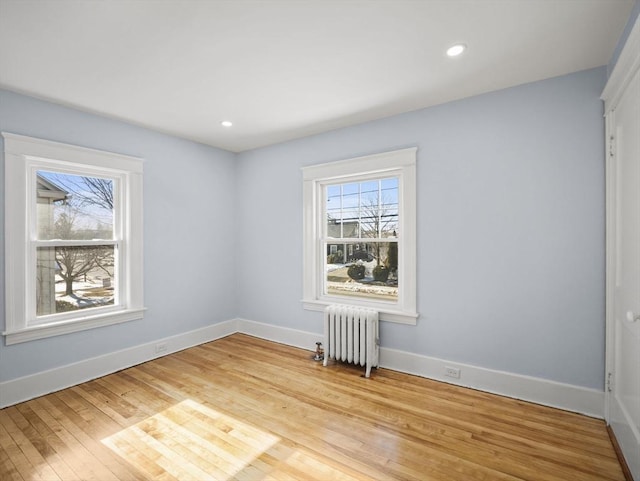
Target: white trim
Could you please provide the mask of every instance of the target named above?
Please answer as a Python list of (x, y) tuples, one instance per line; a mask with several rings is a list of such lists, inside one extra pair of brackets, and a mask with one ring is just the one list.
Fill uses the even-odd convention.
[[(0, 408), (5, 407), (85, 382), (141, 363), (230, 335), (238, 331), (236, 320), (230, 320), (207, 327), (174, 336), (135, 346), (96, 357), (35, 374), (0, 383)], [(156, 353), (156, 347), (160, 344), (166, 345), (166, 349), (160, 353)]]
[(304, 349), (315, 350), (315, 343), (319, 341), (322, 342), (322, 335), (315, 334), (310, 332), (291, 328), (286, 328), (240, 318), (236, 319), (238, 330), (237, 332), (249, 335), (263, 339)]
[[(143, 295), (143, 202), (142, 183), (143, 161), (139, 158), (3, 132), (4, 141), (5, 181), (5, 283), (6, 314), (4, 335), (8, 345), (142, 318), (144, 310)], [(117, 210), (115, 229), (117, 233), (116, 240), (99, 243), (120, 246), (118, 252), (120, 271), (118, 278), (118, 306), (114, 308), (53, 315), (48, 323), (44, 318), (37, 318), (35, 306), (30, 303), (35, 297), (35, 259), (32, 255), (32, 249), (38, 246), (55, 246), (61, 242), (37, 241), (35, 231), (35, 214), (32, 202), (35, 186), (33, 178), (38, 169), (53, 169), (62, 172), (103, 176), (117, 180), (114, 194)], [(64, 245), (88, 245), (95, 242), (82, 242), (70, 241)]]
[[(615, 156), (616, 152), (616, 140), (611, 138), (616, 134), (616, 109), (628, 86), (640, 69), (640, 15), (636, 20), (613, 70), (601, 95), (601, 99), (605, 101), (605, 122), (606, 126), (605, 143), (606, 147), (605, 160), (606, 196), (605, 194), (606, 214), (606, 280), (605, 284), (606, 300), (606, 319), (605, 368), (605, 375), (615, 377), (616, 368), (614, 356), (615, 346), (614, 326), (615, 320), (615, 297), (617, 278), (619, 274), (616, 262), (617, 255), (616, 251), (617, 245), (616, 232), (618, 228), (616, 219), (617, 215), (616, 193), (617, 177)], [(609, 424), (612, 420), (614, 396), (605, 394), (605, 418)]]
[(601, 99), (605, 101), (605, 115), (614, 110), (625, 91), (629, 83), (640, 68), (640, 15), (636, 20), (623, 48), (616, 64), (601, 95)]
[[(387, 348), (380, 348), (380, 363), (381, 367), (478, 390), (574, 412), (602, 419), (604, 414), (604, 392), (597, 390), (550, 380), (455, 362)], [(460, 379), (454, 380), (444, 375), (445, 367), (459, 368), (461, 373)]]
[[(604, 391), (523, 375), (479, 367), (393, 349), (380, 347), (380, 367), (461, 386), (583, 414), (600, 419), (603, 419)], [(239, 332), (312, 351), (315, 349), (315, 342), (323, 340), (323, 335), (265, 324), (242, 319), (239, 323)], [(444, 376), (445, 366), (459, 368), (462, 376), (457, 380)]]
[[(5, 153), (20, 155), (27, 153), (31, 156), (54, 160), (59, 160), (63, 162), (71, 162), (79, 164), (87, 164), (102, 165), (110, 167), (116, 171), (130, 171), (142, 173), (144, 160), (142, 158), (78, 146), (21, 135), (6, 132), (2, 132), (5, 142)], [(137, 164), (137, 168), (131, 166)]]
[(625, 392), (625, 386), (616, 386), (618, 370), (616, 325), (616, 308), (621, 270), (619, 265), (619, 238), (618, 199), (619, 168), (617, 154), (617, 109), (625, 95), (639, 96), (640, 92), (637, 87), (637, 77), (640, 73), (640, 17), (638, 17), (624, 46), (620, 56), (602, 93), (601, 97), (605, 104), (606, 132), (605, 136), (606, 150), (606, 277), (605, 285), (606, 301), (605, 381), (606, 385), (604, 412), (605, 419), (617, 436), (622, 454), (628, 464), (633, 476), (637, 476), (640, 471), (640, 459), (637, 454), (640, 437), (636, 424), (624, 406), (620, 402), (615, 392)]
[[(416, 268), (417, 261), (416, 222), (416, 158), (417, 148), (413, 147), (361, 157), (309, 166), (302, 168), (303, 182), (303, 308), (311, 310), (320, 310), (319, 306), (337, 302), (352, 304), (376, 309), (380, 312), (381, 320), (416, 325), (418, 314), (416, 310), (417, 275)], [(399, 282), (400, 288), (397, 302), (392, 303), (356, 297), (329, 296), (322, 293), (322, 283), (321, 278), (324, 274), (323, 250), (319, 235), (324, 224), (320, 214), (322, 204), (323, 186), (334, 181), (347, 181), (351, 178), (358, 179), (375, 174), (378, 178), (386, 174), (397, 176), (399, 181), (399, 218), (401, 235), (399, 241)]]
[(405, 166), (415, 165), (415, 161), (417, 148), (415, 147), (380, 153), (349, 159), (308, 166), (302, 168), (303, 176), (303, 180), (329, 180), (352, 175), (359, 175), (364, 172), (369, 173), (382, 173)]
[[(617, 227), (616, 214), (616, 168), (615, 161), (611, 158), (610, 153), (614, 147), (610, 137), (614, 124), (615, 112), (611, 111), (605, 118), (606, 129), (605, 150), (605, 221), (606, 225), (605, 236), (606, 247), (605, 252), (605, 384), (610, 373), (614, 373), (615, 368), (614, 355), (615, 340), (614, 335), (616, 278), (617, 273), (616, 264), (616, 231)], [(605, 394), (605, 404), (604, 408), (605, 420), (610, 424), (612, 408), (612, 396)]]
[[(0, 383), (0, 408), (8, 406), (75, 385), (172, 353), (237, 333), (241, 333), (307, 350), (311, 353), (315, 348), (315, 343), (324, 339), (322, 334), (283, 327), (237, 318), (196, 330), (143, 344), (39, 373)], [(575, 412), (603, 419), (604, 392), (543, 379), (469, 365), (382, 347), (380, 351), (380, 363), (381, 367), (462, 386)], [(459, 368), (461, 372), (460, 380), (444, 377), (445, 366)], [(160, 355), (155, 348), (160, 344), (167, 345)]]
[[(418, 313), (394, 311), (392, 310), (386, 310), (384, 311), (380, 311), (379, 316), (380, 320), (403, 324), (416, 325), (417, 319), (420, 315)], [(308, 310), (322, 312), (326, 306), (336, 303), (334, 301), (312, 300), (303, 300), (303, 309)], [(368, 308), (369, 304), (361, 302), (354, 298), (353, 299), (349, 298), (347, 303), (351, 305), (357, 305)]]
[(74, 319), (67, 321), (38, 325), (17, 330), (4, 332), (6, 345), (10, 345), (54, 336), (76, 332), (84, 330), (116, 324), (143, 318), (144, 309), (133, 309), (129, 310), (111, 311), (102, 315), (88, 316), (81, 319)]
[(632, 473), (640, 473), (640, 461), (637, 454), (638, 442), (640, 438), (640, 432), (633, 417), (626, 408), (615, 396), (611, 396), (610, 405), (611, 417), (607, 420), (609, 425), (613, 428), (616, 438), (626, 462)]

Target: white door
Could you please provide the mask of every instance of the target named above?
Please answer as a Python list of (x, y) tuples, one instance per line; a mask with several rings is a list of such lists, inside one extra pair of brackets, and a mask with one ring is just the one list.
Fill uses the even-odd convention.
[(637, 71), (607, 119), (610, 145), (608, 196), (609, 234), (608, 285), (609, 303), (607, 334), (608, 367), (607, 419), (620, 445), (628, 465), (636, 481), (640, 481), (640, 71)]

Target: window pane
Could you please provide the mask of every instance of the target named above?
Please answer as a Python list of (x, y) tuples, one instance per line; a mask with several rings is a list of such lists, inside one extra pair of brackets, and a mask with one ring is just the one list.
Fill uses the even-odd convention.
[(114, 304), (115, 280), (114, 246), (76, 246), (72, 247), (37, 247), (36, 282), (36, 315), (40, 316), (81, 309), (91, 308)]
[(341, 201), (341, 189), (339, 185), (332, 185), (327, 187), (326, 194), (326, 210), (327, 230), (326, 235), (327, 237), (338, 238), (342, 237), (341, 224), (341, 208), (342, 210)]
[(36, 177), (37, 227), (38, 239), (43, 240), (59, 239), (66, 240), (113, 239), (114, 213), (113, 205), (114, 197), (114, 179), (81, 176), (56, 172), (38, 171)]
[(353, 183), (326, 185), (326, 199), (327, 237), (336, 238), (390, 238), (398, 236), (398, 177), (394, 177)]
[(398, 301), (398, 242), (377, 242), (333, 244), (329, 242), (325, 243), (326, 261), (325, 295), (351, 296), (390, 301)]
[(394, 237), (398, 237), (398, 222), (399, 218), (398, 203), (398, 178), (381, 179), (380, 201), (380, 232), (382, 238)]
[(357, 208), (352, 208), (350, 209), (346, 209), (343, 211), (342, 224), (343, 238), (358, 238), (360, 234), (359, 227), (359, 212)]

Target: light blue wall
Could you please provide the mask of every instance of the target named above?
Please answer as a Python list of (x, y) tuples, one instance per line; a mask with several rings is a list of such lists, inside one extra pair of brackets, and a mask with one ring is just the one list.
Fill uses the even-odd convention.
[(381, 343), (385, 347), (602, 390), (604, 374), (604, 137), (603, 108), (599, 97), (606, 81), (606, 67), (554, 78), (290, 142), (239, 154), (237, 172), (238, 315), (245, 319), (321, 333), (321, 313), (301, 309), (302, 288), (302, 166), (414, 146), (418, 146), (418, 277), (417, 281), (419, 321), (416, 327), (382, 322)]
[[(9, 92), (0, 90), (0, 130), (35, 137), (136, 156), (144, 158), (144, 283), (145, 305), (149, 308), (143, 320), (43, 340), (8, 346), (0, 345), (0, 382), (16, 378), (213, 324), (233, 318), (235, 314), (235, 285), (227, 276), (233, 277), (235, 242), (229, 234), (235, 223), (234, 212), (229, 207), (229, 199), (233, 197), (235, 184), (235, 155), (228, 152)], [(0, 207), (0, 229), (2, 240), (0, 263), (0, 309), (4, 325), (4, 195)], [(0, 167), (0, 184), (4, 192), (4, 159)]]
[[(13, 346), (0, 345), (0, 382), (137, 345), (237, 317), (318, 333), (322, 332), (320, 313), (302, 310), (302, 187), (301, 166), (412, 146), (418, 146), (418, 309), (421, 314), (417, 327), (383, 323), (381, 335), (383, 346), (460, 362), (599, 389), (603, 386), (604, 346), (604, 129), (600, 96), (606, 77), (605, 67), (500, 91), (237, 155), (5, 91), (0, 91), (0, 130), (144, 157), (145, 304), (149, 307), (145, 320)], [(4, 278), (0, 275), (0, 311), (4, 317)], [(3, 227), (4, 203), (0, 208), (0, 231)]]

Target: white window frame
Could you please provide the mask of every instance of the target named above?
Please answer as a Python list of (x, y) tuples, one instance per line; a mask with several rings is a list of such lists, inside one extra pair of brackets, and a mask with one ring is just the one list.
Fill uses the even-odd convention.
[[(304, 205), (303, 218), (303, 307), (308, 310), (321, 311), (329, 304), (340, 303), (374, 308), (379, 311), (381, 320), (414, 325), (417, 321), (416, 300), (416, 160), (417, 147), (399, 150), (339, 161), (303, 167), (303, 201)], [(323, 231), (326, 220), (323, 215), (324, 211), (324, 191), (326, 185), (360, 180), (366, 178), (399, 177), (399, 218), (398, 261), (399, 289), (397, 302), (379, 301), (349, 296), (326, 295), (323, 291), (325, 276), (324, 267), (326, 252), (323, 243)]]
[[(5, 283), (6, 321), (4, 334), (7, 345), (110, 325), (143, 318), (143, 303), (142, 184), (143, 160), (138, 158), (3, 132), (5, 171)], [(37, 170), (49, 170), (87, 176), (103, 176), (116, 179), (115, 203), (116, 209), (116, 242), (97, 241), (100, 245), (117, 244), (119, 271), (116, 283), (118, 290), (117, 305), (36, 317), (35, 250), (42, 242), (37, 240), (35, 214), (35, 178)]]

